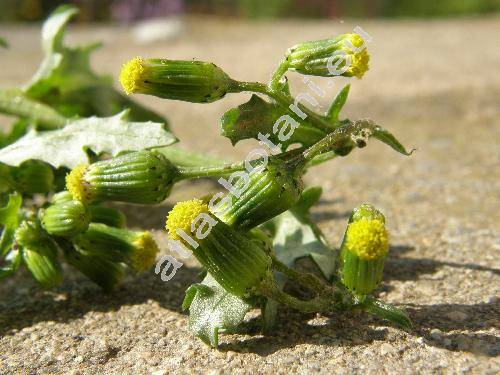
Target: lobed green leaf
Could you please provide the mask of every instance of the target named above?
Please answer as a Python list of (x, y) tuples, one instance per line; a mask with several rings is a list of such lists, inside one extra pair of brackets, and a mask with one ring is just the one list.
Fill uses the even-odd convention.
[(274, 103), (269, 103), (258, 96), (254, 94), (249, 101), (227, 111), (221, 119), (221, 134), (230, 139), (233, 145), (242, 140), (247, 139), (258, 139), (259, 132), (263, 135), (269, 134), (269, 139), (275, 144), (281, 144), (281, 149), (286, 150), (290, 144), (300, 144), (304, 146), (308, 146), (322, 139), (327, 134), (303, 120), (299, 127), (295, 129), (290, 139), (282, 142), (278, 137), (273, 130), (273, 126), (280, 117), (284, 115), (291, 115), (291, 111)]
[(42, 160), (57, 168), (62, 166), (72, 168), (81, 163), (89, 163), (87, 149), (98, 155), (104, 153), (115, 156), (122, 152), (162, 147), (175, 143), (177, 139), (169, 132), (165, 128), (163, 124), (150, 122), (131, 122), (126, 120), (127, 110), (113, 117), (103, 118), (94, 117), (73, 121), (63, 128), (51, 131), (39, 132), (33, 130), (14, 143), (0, 150), (0, 162), (10, 165), (17, 166), (24, 161), (32, 159)]
[(200, 284), (193, 284), (187, 289), (185, 298), (182, 305), (183, 310), (189, 309), (189, 322), (191, 331), (199, 338), (207, 344), (217, 348), (218, 344), (218, 335), (220, 330), (233, 330), (240, 324), (251, 307), (245, 300), (230, 293), (224, 289), (208, 274)]
[(25, 94), (31, 98), (38, 100), (53, 107), (56, 111), (67, 117), (87, 117), (96, 115), (102, 117), (110, 116), (129, 108), (131, 119), (137, 121), (151, 121), (167, 123), (163, 117), (148, 109), (132, 101), (114, 88), (110, 77), (97, 75), (90, 66), (90, 55), (101, 43), (96, 43), (80, 47), (69, 47), (62, 43), (68, 22), (78, 13), (77, 7), (70, 5), (62, 5), (55, 10), (45, 22), (42, 31), (42, 46), (45, 56), (38, 70), (24, 88)]

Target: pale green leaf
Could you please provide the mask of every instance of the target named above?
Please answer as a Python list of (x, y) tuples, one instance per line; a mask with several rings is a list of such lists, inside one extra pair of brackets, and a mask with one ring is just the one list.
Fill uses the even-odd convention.
[(186, 296), (183, 303), (183, 309), (189, 309), (189, 322), (191, 331), (199, 338), (206, 343), (214, 347), (218, 347), (218, 337), (219, 331), (223, 329), (230, 331), (235, 329), (243, 320), (251, 305), (241, 298), (234, 295), (228, 292), (224, 289), (208, 274), (200, 284), (194, 284), (190, 286), (186, 292)]
[(335, 267), (335, 252), (329, 247), (325, 238), (319, 229), (312, 221), (309, 214), (309, 209), (321, 197), (321, 188), (313, 187), (304, 191), (301, 197), (294, 207), (273, 219), (267, 225), (268, 227), (272, 225), (273, 245), (276, 256), (280, 261), (290, 267), (293, 267), (296, 260), (305, 257), (310, 257), (315, 263), (327, 279), (332, 278)]
[(25, 160), (36, 159), (44, 161), (56, 168), (63, 167), (72, 168), (78, 164), (88, 162), (88, 158), (86, 150), (90, 150), (97, 154), (105, 153), (111, 156), (115, 156), (124, 151), (132, 151), (167, 146), (177, 141), (175, 137), (165, 129), (163, 124), (150, 122), (130, 122), (125, 120), (127, 112), (125, 111), (115, 116), (106, 118), (93, 117), (70, 122), (66, 127), (57, 130), (41, 132), (33, 130), (14, 143), (0, 150), (0, 162), (17, 167)]

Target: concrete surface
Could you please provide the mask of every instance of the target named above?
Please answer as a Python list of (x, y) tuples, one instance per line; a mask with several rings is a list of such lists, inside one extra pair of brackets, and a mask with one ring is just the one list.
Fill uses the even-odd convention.
[[(213, 61), (237, 79), (266, 80), (285, 49), (297, 42), (351, 31), (357, 23), (373, 36), (371, 69), (362, 81), (354, 80), (345, 113), (351, 118), (370, 117), (396, 134), (405, 145), (419, 149), (410, 157), (403, 157), (375, 141), (344, 159), (335, 160), (308, 173), (307, 182), (325, 187), (324, 197), (313, 214), (333, 245), (339, 245), (349, 210), (362, 202), (370, 202), (384, 210), (392, 235), (392, 247), (386, 267), (385, 281), (378, 291), (380, 298), (404, 308), (414, 321), (414, 330), (406, 334), (365, 315), (351, 314), (302, 315), (291, 311), (281, 311), (279, 328), (273, 336), (261, 335), (256, 312), (251, 314), (239, 334), (222, 336), (220, 350), (212, 350), (190, 335), (180, 304), (186, 287), (196, 278), (198, 267), (190, 261), (171, 282), (165, 283), (152, 272), (128, 279), (116, 293), (107, 295), (73, 272), (58, 290), (39, 291), (24, 271), (0, 286), (0, 373), (221, 373), (464, 373), (498, 373), (500, 369), (499, 311), (500, 264), (499, 259), (500, 96), (500, 18), (489, 18), (437, 21), (280, 22), (252, 24), (212, 19), (188, 19), (185, 33), (178, 40), (141, 46), (131, 43), (126, 30), (106, 27), (72, 28), (70, 42), (102, 40), (106, 46), (95, 54), (94, 65), (99, 72), (117, 72), (124, 61), (137, 55)], [(234, 95), (209, 105), (196, 105), (144, 97), (137, 98), (169, 116), (174, 130), (186, 147), (233, 160), (243, 157), (255, 142), (244, 142), (233, 150), (227, 140), (218, 136), (218, 119), (225, 110), (246, 100), (247, 95)], [(36, 27), (0, 26), (0, 32), (11, 44), (11, 50), (1, 50), (0, 83), (4, 87), (25, 83), (41, 59)], [(132, 227), (153, 229), (164, 246), (165, 236), (161, 230), (166, 212), (175, 201), (214, 191), (215, 186), (207, 181), (179, 185), (165, 204), (147, 211), (136, 207), (127, 207)], [(342, 85), (337, 81), (330, 87), (325, 80), (312, 78), (332, 96)], [(292, 80), (295, 92), (306, 89), (296, 75)]]

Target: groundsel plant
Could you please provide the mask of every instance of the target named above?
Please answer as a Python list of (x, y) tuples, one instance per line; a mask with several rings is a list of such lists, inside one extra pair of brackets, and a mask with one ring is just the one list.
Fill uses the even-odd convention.
[[(331, 247), (310, 217), (309, 210), (321, 198), (321, 187), (305, 187), (304, 174), (319, 164), (346, 157), (356, 149), (365, 147), (372, 137), (404, 155), (410, 155), (392, 134), (369, 119), (352, 120), (338, 118), (347, 98), (350, 86), (341, 89), (325, 113), (319, 113), (319, 100), (327, 95), (308, 76), (362, 78), (368, 69), (369, 56), (367, 46), (371, 37), (360, 28), (334, 38), (300, 43), (288, 49), (268, 83), (238, 81), (210, 62), (136, 57), (125, 63), (119, 76), (125, 95), (118, 92), (104, 79), (91, 71), (88, 59), (92, 47), (67, 47), (62, 38), (67, 23), (78, 11), (72, 6), (62, 6), (45, 22), (42, 43), (46, 57), (39, 70), (24, 88), (0, 90), (0, 111), (17, 118), (10, 133), (2, 135), (0, 155), (0, 223), (2, 230), (0, 245), (0, 279), (11, 276), (23, 265), (42, 288), (55, 288), (63, 281), (61, 259), (75, 268), (106, 291), (116, 289), (126, 274), (146, 271), (155, 264), (159, 249), (150, 232), (127, 230), (125, 215), (106, 202), (123, 202), (139, 205), (162, 204), (179, 181), (202, 178), (215, 178), (224, 190), (178, 203), (166, 215), (166, 228), (171, 252), (156, 263), (155, 271), (164, 282), (172, 279), (183, 264), (179, 260), (194, 255), (205, 271), (203, 280), (187, 288), (183, 308), (189, 311), (190, 328), (196, 336), (217, 348), (220, 331), (230, 332), (236, 329), (250, 309), (261, 308), (263, 330), (267, 332), (275, 328), (278, 307), (283, 306), (307, 313), (365, 311), (406, 329), (412, 324), (402, 311), (371, 296), (381, 281), (390, 238), (383, 213), (368, 203), (354, 209), (346, 226), (344, 238), (338, 249)], [(128, 99), (131, 94), (153, 95), (159, 98), (197, 103), (210, 103), (240, 92), (253, 92), (249, 101), (227, 111), (221, 118), (221, 134), (234, 145), (243, 139), (255, 139), (258, 145), (241, 161), (220, 161), (172, 146), (177, 140), (162, 117)], [(291, 71), (303, 75), (310, 91), (292, 97), (286, 76)], [(295, 266), (299, 258), (311, 258), (318, 272), (305, 272)], [(284, 288), (287, 282), (299, 285), (307, 291), (306, 296)]]
[[(145, 94), (167, 99), (209, 104), (231, 93), (254, 92), (250, 101), (226, 112), (221, 119), (222, 135), (228, 137), (234, 145), (242, 139), (256, 139), (259, 146), (253, 149), (243, 161), (219, 167), (178, 168), (177, 173), (183, 178), (216, 177), (224, 190), (216, 194), (177, 203), (167, 216), (166, 223), (171, 251), (183, 259), (193, 254), (206, 271), (205, 280), (188, 288), (183, 307), (190, 310), (190, 326), (195, 334), (210, 345), (217, 346), (219, 329), (234, 330), (251, 307), (262, 308), (265, 329), (271, 328), (275, 319), (277, 303), (305, 312), (324, 312), (362, 309), (406, 328), (410, 326), (409, 319), (400, 311), (369, 296), (380, 283), (389, 245), (389, 236), (382, 213), (367, 203), (354, 209), (339, 252), (329, 248), (318, 229), (310, 220), (307, 210), (320, 196), (319, 188), (305, 189), (302, 177), (310, 168), (339, 156), (344, 157), (357, 148), (363, 148), (372, 137), (385, 143), (402, 154), (409, 154), (394, 136), (370, 120), (339, 120), (339, 113), (347, 98), (349, 86), (344, 87), (334, 99), (327, 113), (321, 115), (307, 107), (304, 102), (315, 107), (319, 106), (318, 98), (308, 93), (301, 93), (295, 97), (291, 95), (285, 74), (290, 71), (312, 76), (341, 76), (362, 78), (368, 69), (369, 56), (362, 34), (350, 33), (330, 39), (300, 43), (287, 51), (269, 83), (236, 81), (212, 62), (135, 58), (124, 64), (119, 79), (127, 94)], [(183, 264), (175, 257), (166, 254), (154, 268), (164, 281), (169, 281)], [(295, 258), (311, 256), (322, 270), (322, 277), (294, 269)], [(302, 299), (283, 290), (283, 276), (309, 290), (313, 296), (309, 299)], [(303, 238), (304, 242), (297, 244), (293, 238), (301, 222), (307, 222), (299, 231), (313, 233), (313, 243), (321, 250), (306, 250), (312, 238)], [(319, 98), (325, 93), (309, 79), (307, 84)], [(282, 217), (293, 216), (292, 224)]]

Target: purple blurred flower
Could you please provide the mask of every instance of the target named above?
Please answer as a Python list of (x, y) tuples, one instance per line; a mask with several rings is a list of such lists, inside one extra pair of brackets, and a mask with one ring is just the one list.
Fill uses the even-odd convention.
[(113, 18), (123, 22), (129, 22), (137, 20), (162, 17), (176, 15), (180, 13), (184, 10), (184, 0), (117, 0), (113, 2), (112, 11)]

